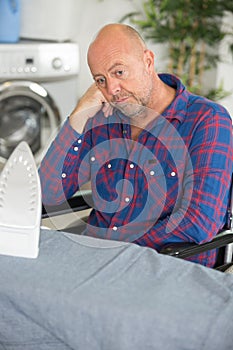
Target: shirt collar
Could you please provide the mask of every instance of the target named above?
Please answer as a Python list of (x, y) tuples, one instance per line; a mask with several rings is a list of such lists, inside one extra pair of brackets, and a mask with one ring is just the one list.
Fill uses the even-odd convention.
[(175, 76), (170, 74), (166, 74), (162, 73), (164, 74), (159, 74), (159, 78), (166, 84), (172, 87), (176, 90), (176, 93), (175, 98), (162, 114), (167, 119), (176, 119), (182, 122), (184, 121), (187, 109), (189, 94), (185, 87), (180, 80)]

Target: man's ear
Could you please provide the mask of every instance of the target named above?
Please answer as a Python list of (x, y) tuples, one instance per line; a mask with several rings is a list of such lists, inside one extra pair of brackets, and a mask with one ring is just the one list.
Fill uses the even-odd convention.
[(146, 49), (144, 52), (144, 60), (146, 68), (150, 71), (153, 70), (154, 72), (154, 53), (150, 50)]

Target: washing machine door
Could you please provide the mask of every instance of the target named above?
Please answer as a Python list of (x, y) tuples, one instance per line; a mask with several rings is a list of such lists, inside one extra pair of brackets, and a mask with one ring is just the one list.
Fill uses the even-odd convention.
[(4, 164), (18, 143), (24, 140), (29, 144), (35, 157), (37, 164), (41, 162), (42, 157), (49, 145), (50, 139), (54, 137), (61, 122), (61, 120), (58, 109), (54, 101), (47, 91), (39, 84), (29, 81), (8, 81), (0, 84), (0, 160), (2, 164)]

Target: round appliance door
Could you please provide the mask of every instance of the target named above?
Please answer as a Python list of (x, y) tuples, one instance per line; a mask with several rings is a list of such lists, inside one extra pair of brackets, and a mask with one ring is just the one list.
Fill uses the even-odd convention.
[(17, 144), (22, 141), (26, 141), (29, 145), (35, 157), (36, 163), (39, 164), (45, 151), (48, 147), (50, 138), (54, 137), (61, 122), (61, 120), (58, 109), (54, 101), (46, 90), (40, 85), (34, 82), (28, 81), (8, 81), (0, 84), (0, 160), (3, 166)]

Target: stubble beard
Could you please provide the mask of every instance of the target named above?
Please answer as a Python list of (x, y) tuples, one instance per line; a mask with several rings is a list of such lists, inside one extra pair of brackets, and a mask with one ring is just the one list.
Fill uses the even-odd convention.
[(131, 119), (134, 119), (143, 118), (146, 116), (147, 112), (147, 108), (149, 100), (149, 93), (143, 98), (138, 98), (137, 96), (133, 95), (130, 96), (136, 101), (133, 103), (134, 102), (130, 103), (128, 102), (119, 104), (117, 103), (111, 102), (112, 106), (119, 110), (126, 116)]

